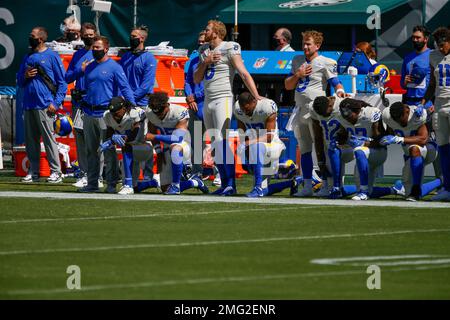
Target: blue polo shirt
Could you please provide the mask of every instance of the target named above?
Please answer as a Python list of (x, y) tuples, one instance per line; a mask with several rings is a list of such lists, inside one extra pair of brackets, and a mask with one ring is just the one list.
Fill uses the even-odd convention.
[[(23, 106), (24, 110), (31, 110), (35, 109), (40, 110), (48, 108), (51, 103), (57, 108), (63, 103), (67, 89), (67, 84), (65, 81), (65, 73), (61, 59), (57, 53), (48, 48), (42, 52), (34, 52), (26, 56), (21, 63), (17, 76), (17, 82), (19, 87), (23, 88)], [(57, 88), (57, 92), (54, 96), (46, 85), (40, 75), (36, 75), (35, 77), (29, 79), (25, 78), (25, 72), (28, 67), (33, 67), (39, 65), (41, 66)]]
[(149, 52), (145, 52), (138, 54), (134, 54), (131, 52), (127, 52), (122, 57), (119, 64), (122, 66), (131, 88), (134, 92), (134, 96), (137, 106), (148, 106), (148, 101), (147, 94), (153, 93), (153, 89), (155, 81), (157, 62), (154, 56)]
[(94, 111), (87, 107), (83, 107), (83, 111), (87, 114), (94, 117), (102, 117), (111, 99), (115, 96), (121, 95), (130, 102), (135, 105), (135, 101), (134, 96), (124, 72), (121, 66), (112, 59), (111, 58), (101, 63), (95, 61), (86, 66), (84, 79), (87, 92), (84, 101), (91, 106), (103, 106), (105, 110), (96, 110)]
[[(405, 57), (402, 65), (401, 80), (401, 86), (408, 91), (404, 95), (408, 98), (423, 98), (429, 85), (430, 79), (430, 67), (429, 56), (431, 51), (432, 50), (428, 49), (421, 53), (413, 52), (409, 54)], [(405, 76), (411, 74), (414, 78), (414, 82), (405, 87), (404, 82)]]

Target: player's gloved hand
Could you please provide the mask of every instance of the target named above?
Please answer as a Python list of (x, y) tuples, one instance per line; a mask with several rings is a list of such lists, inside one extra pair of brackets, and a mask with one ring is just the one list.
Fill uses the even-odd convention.
[(414, 111), (414, 115), (417, 117), (421, 117), (423, 113), (424, 107), (422, 104), (419, 104)]
[(108, 140), (104, 142), (100, 145), (99, 150), (101, 152), (103, 152), (113, 147), (113, 143), (109, 138)]
[(127, 136), (118, 134), (113, 134), (111, 140), (118, 146), (123, 147), (125, 144), (125, 140), (123, 139)]
[(367, 141), (368, 140), (364, 137), (360, 137), (353, 135), (351, 135), (348, 140), (348, 145), (353, 148), (356, 148), (361, 146), (364, 145), (365, 141)]
[(404, 142), (404, 138), (402, 137), (390, 135), (387, 135), (380, 139), (379, 143), (382, 145), (386, 145), (385, 146), (393, 144), (401, 144)]

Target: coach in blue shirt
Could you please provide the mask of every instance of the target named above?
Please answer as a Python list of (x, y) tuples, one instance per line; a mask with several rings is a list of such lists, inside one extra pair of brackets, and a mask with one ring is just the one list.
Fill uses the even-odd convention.
[(85, 45), (85, 47), (78, 49), (73, 55), (65, 76), (65, 79), (68, 84), (75, 81), (75, 89), (72, 95), (72, 118), (76, 121), (74, 130), (77, 150), (77, 158), (81, 172), (80, 179), (73, 185), (77, 187), (84, 187), (87, 183), (87, 161), (85, 147), (84, 134), (82, 128), (82, 111), (80, 107), (80, 101), (81, 95), (85, 94), (84, 72), (83, 65), (94, 59), (91, 50), (94, 38), (97, 30), (95, 25), (91, 23), (84, 23), (81, 28), (81, 38)]
[(23, 90), (24, 125), (26, 150), (27, 156), (30, 162), (30, 169), (28, 175), (21, 181), (26, 182), (35, 182), (39, 181), (40, 148), (40, 139), (42, 135), (45, 150), (51, 171), (51, 174), (47, 181), (53, 183), (58, 183), (62, 182), (60, 160), (56, 141), (53, 132), (53, 121), (56, 111), (62, 103), (65, 97), (67, 86), (64, 77), (65, 74), (61, 59), (57, 53), (46, 47), (45, 42), (48, 37), (48, 33), (46, 29), (42, 27), (36, 27), (32, 29), (29, 38), (29, 44), (31, 48), (31, 53), (27, 54), (23, 60), (17, 75), (17, 83)]
[[(95, 36), (92, 51), (94, 61), (83, 66), (85, 74), (84, 78), (85, 86), (87, 91), (82, 103), (82, 108), (84, 113), (83, 126), (84, 136), (86, 145), (87, 161), (88, 185), (78, 190), (81, 192), (99, 192), (98, 184), (100, 165), (100, 157), (98, 150), (106, 132), (106, 126), (103, 117), (104, 112), (107, 110), (110, 100), (120, 92), (131, 104), (135, 105), (135, 100), (122, 67), (107, 55), (109, 48), (109, 42), (108, 38), (101, 36)], [(112, 168), (115, 170), (106, 170), (106, 178), (108, 183), (107, 192), (115, 192), (116, 185), (118, 178), (117, 165), (107, 165), (107, 168)], [(115, 152), (115, 149), (111, 149), (110, 152)]]
[[(202, 159), (204, 146), (203, 135), (205, 129), (203, 121), (203, 108), (205, 96), (203, 82), (195, 85), (194, 78), (194, 72), (197, 68), (200, 61), (200, 58), (197, 50), (194, 50), (186, 64), (185, 73), (186, 73), (184, 90), (189, 110), (189, 130), (191, 137), (191, 146), (192, 150), (191, 155), (191, 161), (193, 165), (192, 170), (194, 174), (198, 173), (202, 174)], [(197, 42), (198, 46), (205, 44), (205, 31), (200, 31)], [(201, 136), (195, 135), (195, 123), (201, 123), (202, 132)], [(201, 142), (201, 150), (198, 150), (196, 142), (199, 138)]]
[(405, 57), (402, 65), (401, 80), (401, 86), (408, 91), (403, 96), (403, 103), (410, 105), (419, 105), (424, 96), (430, 81), (430, 69), (429, 56), (431, 50), (426, 46), (429, 39), (430, 32), (423, 26), (417, 26), (413, 28), (412, 40), (415, 51), (409, 54)]
[[(153, 89), (156, 75), (157, 62), (153, 54), (144, 50), (146, 40), (148, 36), (148, 28), (145, 26), (140, 26), (131, 30), (130, 37), (130, 50), (122, 56), (120, 63), (127, 77), (130, 87), (134, 92), (134, 96), (137, 106), (144, 108), (148, 107), (148, 96), (146, 95), (153, 93)], [(144, 172), (144, 180), (151, 180), (153, 177), (153, 157), (145, 163)]]
[(153, 89), (155, 81), (157, 62), (154, 56), (149, 52), (144, 51), (144, 45), (148, 35), (148, 28), (143, 25), (132, 30), (130, 36), (130, 50), (122, 56), (120, 63), (128, 79), (129, 85), (134, 92), (134, 96), (137, 106), (144, 107), (148, 106), (148, 99), (147, 95), (153, 93)]

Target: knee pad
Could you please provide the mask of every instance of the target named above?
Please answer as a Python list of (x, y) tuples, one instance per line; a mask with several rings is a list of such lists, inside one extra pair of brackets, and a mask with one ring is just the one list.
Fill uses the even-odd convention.
[(357, 147), (352, 151), (357, 159), (359, 154), (359, 157), (363, 155), (368, 159), (370, 153), (370, 149), (369, 148), (364, 146), (359, 146), (361, 147)]

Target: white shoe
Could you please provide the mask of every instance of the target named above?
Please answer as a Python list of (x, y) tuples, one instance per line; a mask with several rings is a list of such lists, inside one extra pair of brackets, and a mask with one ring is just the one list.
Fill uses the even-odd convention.
[[(100, 180), (99, 178), (98, 183), (98, 188), (103, 188), (104, 187), (103, 180)], [(87, 185), (87, 182), (86, 183)]]
[(84, 176), (83, 177), (79, 179), (73, 184), (72, 184), (74, 187), (81, 188), (85, 186), (87, 186), (87, 178), (88, 177)]
[(127, 195), (134, 194), (134, 189), (130, 186), (125, 185), (123, 186), (122, 186), (119, 192), (118, 193), (118, 194), (123, 195)]
[(313, 194), (316, 197), (328, 197), (330, 194), (329, 188), (327, 187), (322, 187), (321, 189)]
[(33, 178), (31, 174), (27, 174), (26, 176), (21, 179), (21, 182), (27, 183), (31, 183), (33, 182)]
[(313, 192), (312, 188), (304, 188), (298, 192), (292, 195), (295, 197), (311, 197), (313, 196)]
[(368, 197), (367, 193), (363, 192), (358, 192), (354, 197), (353, 195), (352, 200), (359, 201), (364, 201), (369, 199), (369, 195)]
[(431, 198), (432, 201), (450, 201), (450, 191), (444, 190), (442, 191)]
[(47, 180), (47, 182), (55, 184), (62, 183), (62, 179), (61, 174), (57, 173), (58, 172), (53, 172)]
[(391, 188), (391, 189), (395, 195), (401, 196), (405, 197), (406, 196), (406, 192), (403, 183), (399, 180), (395, 182), (395, 183)]
[(213, 181), (213, 185), (217, 186), (221, 186), (221, 180), (220, 175), (221, 174), (217, 173), (214, 180)]

